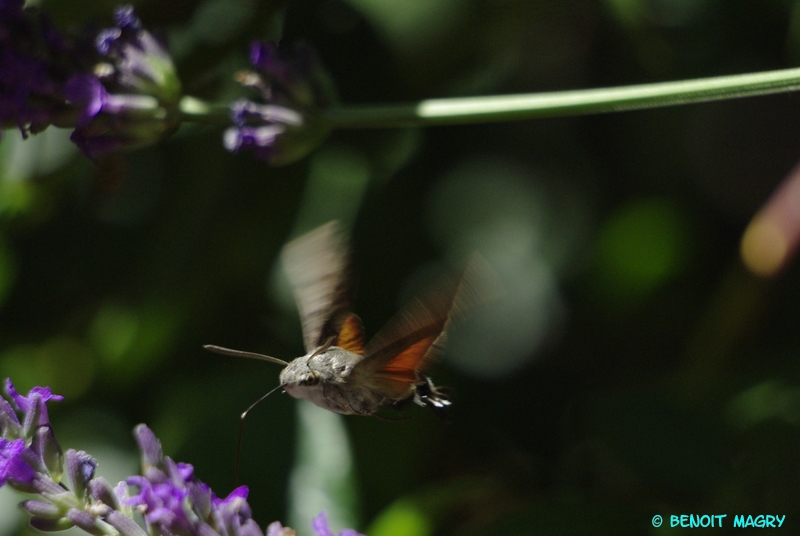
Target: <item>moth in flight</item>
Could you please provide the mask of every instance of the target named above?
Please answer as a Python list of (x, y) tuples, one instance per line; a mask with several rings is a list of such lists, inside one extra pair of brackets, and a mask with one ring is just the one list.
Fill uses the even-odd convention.
[(408, 304), (365, 345), (361, 319), (351, 311), (350, 255), (340, 225), (334, 220), (288, 243), (281, 252), (281, 258), (296, 300), (301, 319), (306, 354), (289, 362), (265, 355), (206, 345), (207, 350), (228, 355), (256, 358), (283, 365), (279, 386), (295, 398), (303, 398), (322, 408), (341, 414), (373, 415), (382, 408), (396, 406), (410, 400), (439, 411), (452, 403), (425, 373), (440, 351), (446, 337), (445, 330), (452, 319), (485, 299), (484, 293), (479, 291), (485, 270), (477, 257), (470, 261), (460, 278), (446, 283)]

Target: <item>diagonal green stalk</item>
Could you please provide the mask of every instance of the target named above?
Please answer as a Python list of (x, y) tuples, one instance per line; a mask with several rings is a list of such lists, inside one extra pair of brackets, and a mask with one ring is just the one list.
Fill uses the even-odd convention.
[(606, 88), (541, 93), (425, 100), (415, 104), (340, 107), (323, 111), (322, 117), (333, 128), (372, 128), (422, 126), (507, 121), (547, 117), (581, 115), (677, 105), (795, 91), (800, 89), (800, 68), (679, 81)]
[[(352, 106), (336, 107), (321, 111), (318, 119), (332, 129), (383, 128), (493, 122), (549, 117), (582, 115), (669, 106), (788, 92), (800, 90), (800, 68), (679, 81), (606, 88), (523, 94), (424, 100), (415, 104)], [(183, 121), (225, 126), (230, 124), (229, 107), (210, 104), (190, 96), (181, 98), (180, 107)]]

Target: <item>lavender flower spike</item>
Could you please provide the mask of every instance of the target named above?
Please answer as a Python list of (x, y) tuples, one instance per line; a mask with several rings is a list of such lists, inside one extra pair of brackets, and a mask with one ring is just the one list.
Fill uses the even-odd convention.
[(223, 141), (225, 148), (234, 152), (244, 149), (252, 150), (257, 157), (278, 165), (290, 163), (303, 157), (320, 145), (331, 129), (319, 118), (318, 112), (336, 101), (330, 80), (310, 48), (300, 44), (291, 55), (272, 43), (255, 42), (251, 47), (251, 61), (257, 72), (248, 71), (239, 74), (238, 79), (245, 86), (258, 92), (263, 104), (244, 99), (237, 100), (231, 106), (231, 119), (233, 126), (225, 131)]
[(116, 150), (137, 147), (155, 142), (172, 134), (179, 125), (178, 101), (181, 95), (181, 85), (166, 47), (142, 27), (141, 21), (135, 16), (131, 5), (117, 7), (114, 14), (116, 26), (102, 31), (96, 36), (95, 46), (99, 59), (91, 73), (75, 73), (67, 82), (64, 91), (66, 99), (80, 111), (71, 139), (91, 158)]
[(226, 499), (218, 499), (208, 486), (195, 477), (193, 468), (190, 464), (177, 463), (162, 454), (160, 443), (146, 425), (139, 425), (134, 432), (142, 454), (144, 476), (131, 476), (126, 482), (139, 490), (122, 502), (140, 511), (152, 531), (173, 536), (225, 536), (229, 535), (252, 536), (264, 536), (263, 532), (251, 518), (250, 508), (246, 500), (247, 488), (243, 486), (234, 490)]
[[(225, 498), (218, 498), (208, 486), (197, 478), (191, 465), (176, 462), (164, 455), (159, 441), (150, 429), (144, 425), (136, 426), (134, 434), (141, 453), (143, 475), (130, 477), (113, 488), (103, 479), (95, 476), (96, 460), (85, 452), (71, 449), (66, 452), (66, 463), (71, 489), (64, 483), (60, 483), (44, 458), (61, 449), (56, 444), (45, 446), (45, 442), (55, 442), (45, 405), (47, 401), (63, 399), (46, 388), (34, 387), (26, 397), (19, 394), (11, 382), (6, 380), (6, 393), (23, 417), (19, 418), (10, 404), (0, 397), (0, 486), (7, 484), (18, 490), (38, 495), (36, 499), (23, 501), (20, 506), (31, 515), (30, 526), (41, 531), (51, 532), (76, 527), (95, 536), (265, 536), (264, 532), (252, 518), (251, 509), (247, 501), (248, 489), (244, 486), (235, 489)], [(318, 536), (333, 536), (323, 511), (311, 524)], [(276, 522), (268, 526), (266, 536), (294, 536), (297, 532)], [(142, 514), (147, 530), (134, 521), (133, 508)], [(344, 529), (338, 536), (362, 536), (350, 529)], [(25, 426), (22, 422), (41, 424)]]
[(95, 35), (89, 34), (69, 39), (60, 34), (37, 9), (23, 7), (23, 0), (0, 0), (0, 127), (17, 126), (24, 137), (40, 132), (51, 125), (75, 129), (71, 138), (91, 159), (114, 150), (137, 147), (160, 140), (174, 132), (179, 124), (178, 101), (181, 95), (181, 86), (166, 47), (142, 27), (131, 6), (120, 6), (115, 12), (116, 25)]
[(49, 388), (33, 387), (25, 397), (19, 394), (10, 379), (5, 380), (5, 393), (11, 400), (14, 406), (22, 415), (21, 420), (10, 404), (0, 398), (0, 486), (7, 483), (20, 491), (40, 493), (56, 489), (63, 470), (63, 460), (60, 447), (50, 426), (46, 403), (51, 400), (60, 401), (63, 397), (53, 394)]

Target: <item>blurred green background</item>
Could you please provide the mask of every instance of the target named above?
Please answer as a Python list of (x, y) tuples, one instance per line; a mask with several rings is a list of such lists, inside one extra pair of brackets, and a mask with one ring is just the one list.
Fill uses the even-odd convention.
[[(21, 390), (46, 384), (67, 398), (50, 412), (62, 446), (87, 450), (100, 460), (100, 474), (115, 482), (138, 469), (131, 430), (140, 421), (151, 426), (172, 458), (195, 465), (197, 475), (223, 497), (231, 488), (239, 412), (277, 383), (278, 366), (209, 354), (200, 347), (212, 343), (289, 358), (302, 354), (300, 326), (276, 257), (286, 239), (335, 217), (350, 228), (357, 261), (357, 310), (371, 336), (420, 286), (479, 249), (497, 272), (508, 294), (455, 329), (446, 357), (431, 376), (454, 391), (449, 423), (412, 406), (399, 422), (336, 416), (276, 393), (252, 412), (245, 426), (241, 481), (250, 487), (250, 502), (261, 527), (278, 518), (308, 535), (310, 518), (325, 507), (336, 531), (348, 525), (371, 535), (672, 534), (680, 530), (650, 526), (654, 515), (727, 513), (725, 534), (735, 514), (786, 514), (785, 533), (800, 530), (800, 337), (800, 272), (795, 263), (773, 281), (749, 275), (738, 260), (738, 240), (751, 217), (800, 156), (800, 99), (791, 94), (655, 110), (576, 118), (423, 129), (336, 132), (309, 158), (287, 167), (270, 168), (246, 154), (227, 154), (218, 129), (188, 126), (162, 145), (89, 162), (68, 143), (68, 132), (49, 131), (23, 142), (10, 130), (0, 144), (0, 377), (11, 377)], [(232, 97), (231, 73), (246, 66), (248, 44), (254, 37), (306, 41), (316, 48), (346, 104), (408, 102), (424, 98), (560, 90), (663, 81), (797, 66), (800, 59), (800, 2), (792, 0), (297, 0), (283, 13), (276, 4), (251, 0), (136, 2), (145, 26), (166, 32), (187, 94), (224, 102)], [(80, 25), (86, 18), (109, 25), (112, 1), (43, 1), (60, 28)], [(26, 534), (17, 496), (4, 489), (0, 492), (0, 534)]]

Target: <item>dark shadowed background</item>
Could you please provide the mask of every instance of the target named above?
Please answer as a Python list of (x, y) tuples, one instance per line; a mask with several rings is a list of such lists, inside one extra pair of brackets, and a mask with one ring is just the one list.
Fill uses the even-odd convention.
[[(800, 530), (800, 336), (800, 272), (795, 264), (770, 281), (750, 276), (738, 258), (740, 237), (750, 218), (800, 157), (800, 100), (794, 94), (598, 116), (435, 128), (335, 132), (321, 148), (299, 163), (274, 169), (246, 154), (225, 153), (219, 128), (189, 126), (161, 145), (90, 162), (69, 145), (66, 132), (49, 131), (24, 142), (10, 130), (0, 144), (0, 377), (10, 376), (21, 390), (46, 384), (67, 398), (50, 411), (61, 445), (86, 450), (100, 459), (100, 472), (115, 482), (138, 469), (131, 429), (142, 421), (153, 427), (171, 458), (193, 464), (197, 475), (223, 497), (231, 489), (239, 412), (277, 383), (279, 366), (209, 354), (201, 346), (211, 343), (289, 358), (302, 354), (300, 326), (276, 257), (286, 240), (334, 217), (352, 232), (358, 287), (356, 307), (370, 336), (420, 288), (479, 249), (502, 281), (507, 294), (454, 330), (446, 357), (430, 374), (453, 391), (449, 424), (423, 408), (410, 407), (397, 422), (357, 417), (338, 418), (277, 393), (252, 412), (245, 427), (241, 476), (259, 525), (280, 519), (305, 532), (313, 513), (326, 507), (336, 529), (350, 525), (370, 535), (667, 534), (670, 514), (726, 514), (726, 533), (735, 514), (786, 514), (784, 533)], [(561, 90), (663, 81), (791, 67), (800, 60), (800, 3), (788, 0), (439, 0), (304, 0), (293, 2), (281, 20), (271, 2), (244, 0), (136, 2), (145, 26), (165, 31), (187, 93), (224, 103), (234, 97), (231, 74), (247, 65), (248, 42), (256, 38), (308, 42), (316, 48), (346, 104), (408, 102), (426, 98)], [(43, 1), (58, 26), (109, 25), (112, 1)], [(0, 497), (0, 534), (27, 534), (17, 497), (4, 488)], [(660, 530), (650, 524), (657, 513), (667, 520)]]

